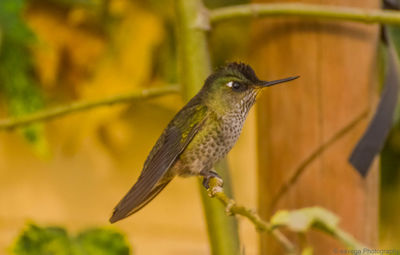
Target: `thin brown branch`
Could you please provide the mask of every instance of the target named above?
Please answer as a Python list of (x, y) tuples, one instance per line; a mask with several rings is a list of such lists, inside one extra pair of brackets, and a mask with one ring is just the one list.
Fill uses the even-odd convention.
[(269, 223), (261, 219), (259, 215), (255, 212), (243, 206), (237, 205), (235, 201), (228, 197), (224, 192), (222, 187), (222, 183), (216, 178), (212, 178), (209, 183), (210, 187), (208, 191), (209, 196), (217, 198), (226, 208), (226, 213), (233, 215), (240, 215), (249, 219), (255, 226), (258, 231), (263, 232), (269, 232), (285, 249), (288, 254), (296, 254), (296, 248), (293, 243), (291, 243), (289, 239), (278, 230), (276, 229), (272, 229)]
[(356, 126), (364, 119), (368, 116), (369, 111), (365, 110), (356, 118), (349, 123), (335, 134), (326, 142), (321, 145), (314, 151), (305, 159), (300, 164), (294, 171), (293, 175), (282, 185), (277, 194), (273, 199), (271, 203), (271, 208), (275, 207), (284, 194), (286, 194), (291, 187), (296, 183), (299, 178), (304, 172), (307, 167), (333, 144), (340, 139)]
[(126, 94), (90, 101), (85, 101), (77, 102), (48, 109), (43, 110), (35, 113), (14, 118), (10, 119), (6, 119), (0, 120), (0, 130), (12, 129), (28, 125), (34, 123), (38, 122), (47, 121), (51, 119), (61, 117), (65, 115), (87, 110), (93, 109), (99, 107), (131, 102), (135, 100), (141, 100), (148, 99), (168, 94), (179, 92), (178, 86), (166, 86), (166, 87), (147, 89)]

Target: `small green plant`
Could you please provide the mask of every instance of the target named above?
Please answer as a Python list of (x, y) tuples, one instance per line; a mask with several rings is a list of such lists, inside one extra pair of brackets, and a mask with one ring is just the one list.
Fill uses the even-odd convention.
[(122, 233), (115, 230), (107, 228), (93, 228), (82, 231), (75, 236), (71, 236), (64, 228), (52, 226), (50, 227), (42, 227), (32, 223), (30, 223), (20, 234), (11, 249), (11, 254), (18, 255), (127, 255), (131, 254), (130, 247)]

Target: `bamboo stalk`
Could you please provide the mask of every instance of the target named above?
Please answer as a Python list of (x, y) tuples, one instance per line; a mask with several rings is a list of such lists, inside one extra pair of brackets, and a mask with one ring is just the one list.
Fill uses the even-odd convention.
[[(179, 57), (179, 68), (180, 82), (185, 100), (188, 100), (197, 93), (202, 86), (204, 81), (211, 71), (211, 67), (205, 32), (204, 29), (198, 29), (198, 27), (204, 17), (205, 10), (202, 4), (201, 0), (176, 0), (177, 25), (178, 29)], [(201, 194), (207, 225), (212, 255), (231, 255), (240, 254), (239, 245), (239, 239), (236, 219), (225, 215), (223, 206), (216, 200), (209, 199), (208, 195), (199, 181), (199, 187)], [(218, 167), (218, 172), (224, 179), (226, 185), (229, 186), (229, 171), (225, 160), (222, 167)]]

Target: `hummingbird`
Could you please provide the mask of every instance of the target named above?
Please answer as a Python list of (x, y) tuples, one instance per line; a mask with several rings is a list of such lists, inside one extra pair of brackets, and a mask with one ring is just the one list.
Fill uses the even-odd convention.
[(297, 76), (271, 81), (265, 81), (258, 79), (254, 71), (249, 65), (243, 63), (231, 62), (220, 68), (208, 77), (200, 91), (178, 112), (165, 129), (152, 149), (144, 164), (142, 172), (134, 185), (116, 206), (110, 219), (111, 224), (133, 214), (141, 209), (159, 194), (175, 176), (203, 176), (203, 186), (208, 188), (210, 178), (217, 178), (222, 181), (221, 177), (213, 169), (214, 164), (225, 156), (233, 147), (240, 135), (244, 123), (250, 109), (254, 104), (257, 96), (262, 89), (281, 83), (290, 81), (299, 78)]

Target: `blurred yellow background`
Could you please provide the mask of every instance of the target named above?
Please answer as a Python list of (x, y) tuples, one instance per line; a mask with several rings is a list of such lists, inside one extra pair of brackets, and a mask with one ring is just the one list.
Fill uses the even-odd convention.
[[(185, 103), (179, 94), (171, 94), (153, 99), (141, 100), (75, 113), (43, 123), (35, 124), (22, 129), (0, 132), (0, 254), (8, 252), (28, 222), (34, 222), (41, 226), (60, 226), (74, 234), (91, 227), (109, 227), (124, 232), (134, 254), (210, 254), (210, 249), (197, 178), (177, 178), (151, 203), (134, 215), (112, 226), (108, 221), (114, 207), (132, 186), (139, 175), (146, 157), (165, 126)], [(172, 0), (165, 1), (151, 0), (142, 1), (126, 0), (0, 0), (0, 119), (6, 119), (77, 101), (87, 101), (178, 83), (177, 61), (176, 16)], [(331, 36), (345, 40), (350, 39), (338, 32), (343, 24), (335, 28), (328, 24), (326, 29), (317, 22), (298, 24), (295, 18), (294, 27), (276, 26), (271, 31), (263, 30), (257, 35), (248, 20), (234, 20), (216, 25), (208, 35), (211, 60), (214, 67), (220, 66), (227, 61), (252, 61), (258, 67), (270, 64), (285, 69), (285, 61), (277, 63), (275, 57), (294, 58), (301, 55), (304, 61), (309, 61), (300, 50), (295, 57), (289, 50), (283, 53), (279, 50), (267, 61), (260, 57), (262, 47), (279, 46), (268, 32), (277, 32), (291, 48), (296, 49), (296, 33), (305, 33), (303, 42), (308, 43), (308, 32), (317, 46)], [(396, 202), (400, 193), (400, 127), (398, 117), (382, 155), (380, 209), (380, 246), (392, 248), (399, 244), (400, 227), (398, 213), (400, 209)], [(228, 156), (235, 198), (238, 203), (256, 209), (265, 194), (256, 194), (266, 189), (257, 187), (257, 131), (255, 108), (250, 113), (239, 141)], [(247, 255), (259, 254), (259, 236), (248, 220), (238, 217), (241, 249)], [(203, 0), (207, 8), (248, 3), (248, 0)], [(316, 62), (310, 64), (308, 79), (320, 81), (319, 67)], [(310, 44), (308, 48), (314, 57), (324, 58), (323, 50)], [(298, 90), (306, 95), (312, 87), (305, 83)], [(302, 122), (303, 128), (309, 134), (316, 135), (308, 128), (309, 122)], [(279, 93), (283, 100), (289, 95), (283, 90)], [(327, 55), (336, 56), (335, 49), (329, 49)], [(333, 61), (324, 69), (335, 69)], [(277, 141), (285, 138), (284, 129)], [(342, 154), (343, 162), (347, 164), (347, 155)], [(260, 25), (268, 20), (255, 22), (255, 27)], [(314, 81), (313, 87), (320, 89), (320, 84)], [(329, 73), (325, 78), (337, 78)], [(275, 122), (278, 131), (282, 124)], [(270, 71), (266, 69), (259, 72), (266, 74)], [(276, 176), (289, 173), (281, 171)], [(298, 103), (305, 99), (297, 97)], [(296, 61), (292, 61), (293, 66), (298, 66)], [(351, 1), (358, 7), (358, 1)], [(339, 110), (332, 106), (332, 112)], [(363, 179), (355, 179), (362, 184)], [(347, 76), (354, 77), (350, 71)], [(293, 147), (290, 151), (299, 150)]]
[[(51, 121), (41, 126), (39, 133), (40, 139), (30, 145), (18, 131), (0, 133), (0, 205), (0, 250), (4, 251), (9, 248), (26, 223), (32, 221), (40, 225), (61, 225), (73, 233), (92, 226), (109, 226), (108, 220), (115, 205), (136, 181), (147, 155), (165, 126), (184, 103), (178, 94), (124, 105), (117, 105), (75, 114)], [(37, 39), (29, 45), (33, 53), (33, 64), (40, 85), (48, 104), (54, 106), (75, 100), (87, 100), (101, 98), (174, 82), (174, 62), (166, 60), (171, 35), (165, 23), (165, 17), (147, 5), (125, 0), (109, 1), (107, 16), (113, 20), (105, 24), (99, 24), (97, 9), (78, 5), (63, 5), (54, 1), (31, 1), (25, 10), (25, 20)], [(126, 234), (135, 254), (208, 254), (209, 247), (197, 178), (175, 179), (155, 200), (138, 213), (114, 225)], [(240, 140), (229, 156), (229, 162), (232, 168), (234, 191), (238, 201), (252, 208), (256, 208), (256, 165), (254, 112), (249, 117)], [(240, 233), (243, 241), (242, 248), (247, 254), (256, 254), (258, 245), (256, 233), (252, 225), (245, 220), (240, 220)], [(154, 65), (163, 72), (164, 78), (154, 72)], [(1, 109), (3, 118), (7, 116), (4, 103)], [(157, 4), (149, 5), (157, 10)]]

